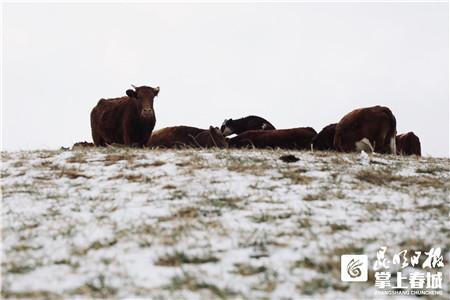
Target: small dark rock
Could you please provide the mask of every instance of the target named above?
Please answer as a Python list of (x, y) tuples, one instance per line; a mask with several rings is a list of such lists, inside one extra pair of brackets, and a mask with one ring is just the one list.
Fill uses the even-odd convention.
[(299, 158), (295, 157), (297, 156), (291, 155), (284, 155), (280, 157), (280, 160), (284, 161), (282, 162), (290, 163), (299, 161)]

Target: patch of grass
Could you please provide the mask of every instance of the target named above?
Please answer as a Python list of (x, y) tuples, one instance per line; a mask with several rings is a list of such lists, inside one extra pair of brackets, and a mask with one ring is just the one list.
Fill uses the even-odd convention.
[(417, 168), (416, 171), (416, 173), (430, 174), (435, 175), (436, 173), (449, 172), (450, 172), (450, 169), (439, 165), (432, 165), (430, 166)]
[(272, 169), (272, 165), (266, 160), (260, 158), (252, 157), (238, 157), (232, 156), (225, 161), (227, 170), (233, 172), (242, 173), (261, 176), (265, 174), (266, 171)]
[(146, 176), (142, 174), (129, 174), (124, 176), (129, 182), (135, 182), (148, 183), (152, 181), (152, 179), (151, 178)]
[(330, 252), (330, 256), (334, 255), (335, 257), (339, 257), (339, 259), (341, 255), (348, 254), (364, 254), (364, 248), (359, 247), (352, 245), (348, 246), (333, 249), (331, 253)]
[(94, 298), (110, 298), (114, 297), (117, 293), (118, 289), (110, 285), (105, 275), (101, 274), (87, 282), (83, 285), (71, 291), (70, 290), (70, 294), (75, 295), (81, 295), (88, 296)]
[(303, 173), (297, 169), (285, 169), (280, 172), (283, 178), (289, 179), (292, 184), (298, 184), (305, 185), (310, 183), (316, 178), (309, 176), (304, 175), (300, 174)]
[(80, 267), (80, 263), (71, 258), (64, 258), (62, 259), (61, 259), (53, 261), (54, 264), (57, 265), (68, 265), (73, 268), (76, 269)]
[(46, 197), (48, 198), (46, 199), (58, 200), (62, 199), (70, 197), (69, 196), (69, 194), (65, 193), (64, 194), (60, 193), (50, 192), (48, 193), (47, 193)]
[(303, 196), (303, 200), (306, 201), (324, 200), (326, 200), (326, 194), (322, 192), (318, 192), (320, 193), (312, 194), (305, 194), (307, 195)]
[(361, 181), (365, 181), (374, 185), (383, 186), (389, 186), (394, 182), (398, 182), (402, 186), (408, 187), (414, 185), (418, 186), (421, 188), (448, 188), (448, 184), (439, 179), (428, 176), (402, 176), (394, 175), (390, 169), (386, 169), (370, 170), (366, 169), (360, 171), (354, 176)]
[(310, 218), (306, 217), (302, 217), (304, 218), (300, 218), (297, 222), (300, 228), (310, 228), (311, 226), (311, 222)]
[(181, 239), (185, 237), (189, 237), (189, 233), (195, 228), (195, 224), (188, 219), (189, 221), (176, 224), (169, 227), (165, 226), (159, 226), (155, 228), (153, 235), (156, 239), (156, 241), (166, 246), (173, 246), (180, 242)]
[(73, 248), (72, 250), (72, 254), (79, 256), (83, 256), (87, 254), (88, 252), (92, 250), (96, 250), (110, 247), (116, 244), (119, 241), (115, 238), (114, 238), (104, 241), (100, 241), (98, 240), (93, 242), (89, 245), (87, 247), (77, 248)]
[(20, 292), (16, 291), (11, 291), (2, 287), (1, 294), (0, 294), (2, 299), (8, 299), (6, 298), (15, 299), (63, 299), (62, 295), (52, 292), (43, 290), (39, 290), (21, 291)]
[(73, 156), (67, 159), (66, 160), (67, 163), (86, 163), (87, 161), (85, 156), (84, 153), (80, 152), (76, 152)]
[(349, 230), (352, 229), (348, 226), (344, 224), (336, 224), (332, 223), (334, 224), (330, 224), (330, 227), (332, 231), (333, 232), (345, 230)]
[(165, 185), (161, 188), (171, 190), (173, 189), (176, 189), (177, 187), (173, 185), (169, 184)]
[(387, 203), (373, 202), (367, 202), (363, 204), (365, 205), (364, 206), (368, 212), (373, 213), (377, 211), (382, 211), (388, 209), (388, 205)]
[[(327, 274), (331, 274), (334, 276), (339, 276), (340, 272), (340, 256), (333, 254), (331, 255), (320, 255), (320, 257), (324, 257), (326, 259), (319, 261), (313, 260), (309, 257), (305, 257), (301, 259), (294, 262), (292, 269), (301, 268), (312, 269), (320, 273)], [(352, 254), (351, 252), (346, 254)]]
[(219, 261), (219, 259), (214, 256), (210, 255), (200, 256), (190, 256), (183, 252), (178, 252), (178, 251), (173, 254), (165, 255), (167, 256), (159, 257), (158, 259), (155, 263), (155, 265), (162, 266), (179, 266), (183, 264), (195, 264), (214, 263)]
[(177, 211), (173, 214), (169, 216), (158, 217), (158, 221), (164, 222), (169, 221), (171, 221), (177, 219), (196, 218), (200, 215), (199, 210), (195, 207), (185, 207), (187, 208), (182, 208)]
[(118, 154), (112, 153), (114, 154), (107, 154), (104, 158), (104, 162), (106, 166), (112, 165), (122, 160), (131, 160), (131, 156), (127, 156), (123, 154)]
[(220, 196), (212, 198), (211, 198), (207, 195), (205, 195), (205, 200), (201, 202), (203, 204), (207, 206), (212, 207), (219, 209), (226, 208), (232, 209), (236, 209), (239, 208), (239, 204), (246, 200), (243, 198), (236, 197)]
[(293, 214), (294, 213), (285, 213), (283, 214), (274, 215), (268, 214), (262, 214), (251, 216), (251, 218), (254, 222), (259, 223), (269, 222), (272, 221), (282, 219), (286, 219), (290, 218)]
[(416, 185), (422, 188), (429, 188), (444, 189), (448, 189), (449, 187), (449, 182), (446, 182), (440, 179), (431, 177), (432, 176), (407, 176), (402, 179), (401, 185), (403, 186), (407, 186)]
[(249, 264), (241, 263), (238, 263), (234, 264), (235, 268), (234, 273), (236, 273), (242, 276), (250, 276), (264, 272), (268, 271), (266, 270), (268, 269), (264, 266), (262, 266), (256, 267)]
[(7, 185), (3, 185), (2, 188), (2, 195), (4, 198), (13, 194), (24, 193), (22, 194), (38, 195), (40, 192), (36, 186), (37, 185), (25, 183), (15, 183), (13, 184)]
[(295, 261), (293, 267), (294, 268), (301, 268), (316, 269), (317, 267), (317, 263), (316, 263), (308, 257), (305, 257), (300, 260)]
[(65, 176), (71, 179), (76, 179), (80, 177), (88, 179), (90, 176), (85, 175), (80, 172), (77, 170), (72, 168), (68, 169), (67, 169), (63, 167), (61, 170), (60, 177)]
[(150, 166), (157, 167), (161, 166), (165, 164), (165, 162), (160, 160), (157, 160), (153, 162), (150, 164)]
[(365, 169), (356, 173), (355, 178), (361, 181), (364, 181), (372, 184), (381, 186), (390, 184), (392, 181), (396, 181), (400, 179), (402, 177), (394, 175), (393, 175), (391, 171), (388, 169)]
[(323, 293), (331, 287), (329, 280), (326, 280), (322, 278), (315, 278), (310, 280), (304, 281), (300, 283), (296, 286), (298, 290), (302, 293), (307, 295), (311, 295), (321, 293)]
[(7, 267), (2, 266), (2, 268), (5, 268), (6, 273), (19, 274), (24, 274), (32, 271), (38, 266), (32, 265), (28, 265), (24, 263), (9, 262), (6, 266)]
[(425, 241), (420, 239), (406, 239), (402, 241), (401, 241), (399, 245), (402, 249), (407, 249), (408, 251), (409, 252), (414, 250), (419, 251), (428, 251), (434, 246)]
[(327, 185), (322, 188), (318, 193), (310, 194), (306, 194), (303, 198), (304, 201), (314, 201), (318, 200), (337, 199), (343, 199), (347, 198), (347, 195), (345, 194), (340, 190), (333, 190)]
[(186, 192), (181, 190), (176, 189), (174, 190), (170, 193), (170, 195), (171, 199), (169, 200), (171, 200), (182, 199), (187, 197), (187, 193)]
[(171, 279), (171, 283), (165, 288), (173, 291), (177, 291), (183, 289), (187, 289), (191, 291), (196, 291), (204, 289), (208, 290), (214, 295), (222, 299), (226, 299), (230, 297), (234, 297), (238, 294), (232, 290), (228, 288), (221, 288), (214, 284), (206, 282), (195, 277), (195, 276), (186, 273), (181, 276), (176, 276)]
[(450, 208), (447, 203), (443, 203), (441, 204), (429, 204), (422, 206), (420, 206), (416, 209), (423, 210), (437, 210), (440, 214), (444, 215), (448, 215), (450, 212)]
[(185, 167), (190, 165), (190, 162), (188, 161), (182, 161), (184, 162), (179, 162), (175, 164), (176, 166), (181, 167)]
[(276, 289), (277, 285), (277, 280), (278, 274), (272, 270), (266, 269), (260, 278), (261, 278), (258, 283), (252, 284), (251, 288), (259, 291), (263, 291), (269, 293), (273, 292)]
[(40, 161), (39, 163), (35, 165), (36, 167), (51, 168), (53, 164), (53, 162), (49, 160), (43, 160), (45, 161)]
[(12, 164), (12, 167), (17, 168), (24, 166), (24, 162), (21, 160), (19, 160), (15, 162)]

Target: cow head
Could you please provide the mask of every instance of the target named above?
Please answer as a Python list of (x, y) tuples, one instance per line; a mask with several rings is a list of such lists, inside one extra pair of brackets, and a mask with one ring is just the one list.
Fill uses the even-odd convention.
[(151, 119), (155, 117), (153, 105), (154, 99), (158, 94), (159, 92), (159, 87), (154, 88), (146, 86), (137, 87), (133, 85), (132, 86), (134, 89), (128, 89), (126, 92), (127, 96), (135, 102), (136, 106), (141, 118), (146, 119)]
[(222, 131), (223, 136), (228, 136), (233, 134), (234, 132), (233, 124), (233, 120), (231, 119), (225, 119), (220, 129), (221, 133)]
[(336, 129), (336, 123), (332, 124), (330, 124), (325, 127), (317, 134), (315, 136), (312, 140), (311, 144), (311, 148), (315, 150), (334, 150), (334, 137)]
[(210, 126), (209, 128), (209, 132), (211, 137), (212, 138), (215, 145), (216, 146), (220, 148), (228, 148), (228, 143), (226, 139), (223, 135), (221, 130), (217, 127)]

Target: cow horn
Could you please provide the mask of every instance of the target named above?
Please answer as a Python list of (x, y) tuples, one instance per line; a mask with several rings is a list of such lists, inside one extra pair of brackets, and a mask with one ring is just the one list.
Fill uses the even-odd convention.
[(154, 88), (154, 91), (155, 89), (158, 93), (160, 89), (159, 85), (158, 87)]
[(131, 84), (131, 85), (134, 89), (138, 89), (137, 88), (135, 85)]

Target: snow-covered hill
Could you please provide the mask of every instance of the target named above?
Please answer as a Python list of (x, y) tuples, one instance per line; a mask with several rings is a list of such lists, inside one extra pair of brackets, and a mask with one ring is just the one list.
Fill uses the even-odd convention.
[[(367, 254), (373, 263), (378, 247), (387, 246), (389, 254), (404, 249), (428, 250), (432, 247), (441, 247), (445, 252), (444, 289), (442, 298), (449, 295), (450, 232), (449, 228), (449, 159), (350, 154), (272, 150), (156, 150), (113, 148), (59, 151), (2, 152), (1, 180), (2, 194), (2, 297), (92, 297), (215, 298), (285, 298), (316, 297), (340, 299), (376, 298), (373, 273), (369, 271), (369, 283), (348, 283), (340, 281), (340, 254)], [(301, 160), (294, 163), (285, 163), (278, 158), (285, 154), (293, 154)]]

